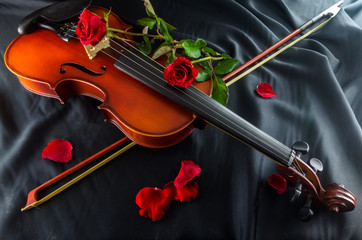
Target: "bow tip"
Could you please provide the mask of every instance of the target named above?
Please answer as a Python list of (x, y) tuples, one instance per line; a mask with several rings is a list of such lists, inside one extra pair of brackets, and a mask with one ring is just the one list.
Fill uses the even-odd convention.
[(32, 205), (28, 205), (23, 208), (21, 208), (22, 213), (24, 211), (25, 211), (29, 210), (35, 207)]

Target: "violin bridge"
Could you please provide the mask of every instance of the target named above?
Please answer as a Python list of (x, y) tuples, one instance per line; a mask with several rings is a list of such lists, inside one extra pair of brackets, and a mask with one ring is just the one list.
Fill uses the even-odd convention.
[(109, 37), (105, 36), (103, 38), (97, 45), (93, 46), (91, 44), (85, 45), (84, 46), (85, 49), (89, 58), (92, 60), (95, 56), (96, 58), (97, 53), (103, 49), (108, 48), (110, 45)]

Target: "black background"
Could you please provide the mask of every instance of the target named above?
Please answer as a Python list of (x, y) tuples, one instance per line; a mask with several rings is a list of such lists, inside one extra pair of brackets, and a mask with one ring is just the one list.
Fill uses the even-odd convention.
[[(289, 191), (279, 197), (266, 184), (269, 175), (277, 172), (274, 162), (211, 126), (203, 130), (197, 130), (178, 145), (164, 149), (149, 149), (137, 146), (51, 200), (28, 212), (20, 212), (29, 191), (121, 138), (123, 133), (110, 123), (103, 123), (104, 115), (96, 108), (100, 103), (96, 100), (81, 96), (72, 97), (63, 106), (58, 100), (41, 97), (27, 91), (6, 67), (3, 59), (6, 48), (17, 35), (17, 25), (24, 16), (55, 1), (37, 0), (0, 0), (0, 7), (0, 186), (0, 239), (362, 239), (361, 210), (358, 200), (355, 211), (341, 214), (333, 214), (323, 210), (315, 210), (315, 217), (308, 223), (301, 222), (296, 215), (298, 208), (289, 204)], [(361, 176), (362, 135), (361, 126), (362, 117), (361, 104), (362, 69), (360, 65), (362, 57), (362, 1), (347, 1), (343, 4), (340, 13), (321, 30), (315, 33), (230, 87), (229, 108), (267, 133), (289, 146), (300, 139), (309, 142), (311, 150), (304, 160), (314, 157), (321, 159), (325, 170), (319, 174), (322, 185), (335, 182), (344, 184), (359, 200), (362, 196)], [(153, 0), (153, 4), (157, 14), (177, 28), (173, 35), (176, 39), (204, 39), (217, 51), (228, 54), (244, 62), (261, 52), (317, 14), (335, 3), (334, 1), (256, 0)], [(200, 192), (196, 200), (183, 203), (174, 202), (163, 219), (155, 223), (139, 216), (135, 196), (140, 189), (147, 186), (161, 187), (177, 175), (182, 160), (193, 160), (201, 166), (202, 172), (199, 180)], [(41, 159), (41, 152), (48, 142), (57, 138), (66, 139), (74, 145), (73, 158), (67, 165)], [(131, 25), (146, 15), (141, 1), (95, 1), (94, 5), (109, 7)], [(261, 81), (270, 83), (277, 94), (276, 98), (264, 99), (256, 95), (255, 88)]]

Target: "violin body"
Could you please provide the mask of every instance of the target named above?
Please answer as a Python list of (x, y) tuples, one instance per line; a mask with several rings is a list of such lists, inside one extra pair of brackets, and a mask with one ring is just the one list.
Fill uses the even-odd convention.
[[(150, 65), (137, 72), (125, 73), (115, 62), (120, 62), (124, 49), (111, 44), (116, 51), (111, 51), (107, 48), (103, 52), (99, 52), (94, 59), (90, 60), (86, 53), (82, 44), (77, 39), (72, 39), (68, 42), (64, 41), (54, 32), (44, 29), (40, 29), (35, 32), (17, 37), (9, 46), (5, 54), (5, 62), (8, 68), (17, 76), (24, 87), (37, 94), (58, 99), (62, 102), (74, 95), (80, 95), (92, 97), (102, 102), (99, 107), (104, 113), (106, 120), (116, 125), (125, 135), (138, 144), (148, 147), (161, 148), (174, 145), (186, 138), (199, 124), (199, 118), (212, 124), (259, 151), (278, 163), (278, 170), (293, 184), (302, 184), (301, 191), (306, 197), (314, 199), (316, 203), (326, 207), (331, 211), (336, 212), (350, 211), (354, 209), (356, 202), (355, 196), (345, 188), (336, 184), (329, 184), (325, 190), (321, 185), (315, 171), (303, 162), (295, 149), (291, 149), (252, 125), (234, 113), (210, 98), (212, 87), (211, 81), (195, 83), (191, 90), (182, 90), (175, 88), (169, 91), (173, 94), (170, 98), (149, 86), (154, 86), (169, 89), (161, 84), (166, 84), (161, 73), (155, 73)], [(132, 27), (122, 22), (119, 17), (111, 13), (109, 17), (109, 25), (113, 28), (128, 30)], [(91, 11), (101, 16), (109, 11), (99, 7), (90, 7)], [(130, 76), (156, 74), (155, 79), (138, 79)], [(180, 99), (180, 104), (170, 100), (173, 97)], [(153, 83), (149, 85), (141, 83), (146, 80)], [(189, 98), (184, 101), (183, 96)]]
[[(46, 29), (39, 29), (33, 33), (19, 36), (9, 45), (5, 55), (5, 62), (8, 68), (17, 76), (24, 87), (34, 93), (44, 96), (58, 99), (63, 103), (72, 95), (82, 95), (94, 98), (102, 102), (99, 108), (103, 111), (106, 121), (112, 122), (126, 135), (138, 144), (148, 147), (159, 148), (171, 146), (183, 140), (193, 131), (197, 122), (197, 116), (188, 110), (172, 102), (165, 97), (120, 71), (113, 66), (114, 59), (101, 52), (94, 59), (90, 60), (87, 55), (82, 44), (77, 39), (72, 39), (68, 42), (64, 41), (55, 33)], [(126, 24), (117, 16), (111, 13), (109, 17), (109, 23), (111, 27), (129, 31), (132, 27)], [(212, 85), (211, 80), (203, 83), (196, 83), (197, 87), (207, 95), (211, 95)], [(109, 11), (105, 9), (91, 6), (89, 10), (101, 16)], [(117, 59), (115, 52), (111, 52), (107, 49), (103, 50)], [(84, 67), (94, 74), (82, 71)], [(82, 69), (70, 65), (82, 66)]]

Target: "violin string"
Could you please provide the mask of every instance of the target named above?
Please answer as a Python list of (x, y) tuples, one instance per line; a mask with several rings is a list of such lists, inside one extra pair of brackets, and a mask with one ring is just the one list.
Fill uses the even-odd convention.
[[(139, 63), (135, 61), (113, 47), (111, 45), (109, 48), (119, 54), (122, 55), (139, 66), (152, 74), (156, 77), (164, 81), (164, 78), (156, 74)], [(146, 61), (128, 49), (118, 42), (111, 39), (111, 43), (112, 42), (133, 55), (139, 60), (143, 61), (148, 65), (153, 68), (160, 73), (162, 73), (162, 71)], [(292, 151), (286, 146), (275, 139), (273, 139), (269, 136), (271, 142), (278, 145), (279, 149), (288, 152)], [(122, 41), (128, 45), (136, 51), (156, 63), (163, 68), (158, 62), (150, 58), (135, 47), (127, 42), (122, 40)], [(113, 59), (121, 64), (124, 64), (115, 57), (105, 51), (102, 48), (100, 51)], [(223, 115), (213, 112), (226, 121), (235, 126), (237, 126), (237, 124), (224, 117)], [(153, 82), (152, 79), (140, 73), (134, 69), (129, 66), (126, 66), (141, 75), (148, 80)], [(276, 151), (276, 149), (270, 149), (269, 147), (268, 151), (273, 152), (276, 156), (280, 156), (280, 152)], [(245, 137), (250, 141), (259, 146), (264, 147), (258, 143), (246, 136)], [(162, 85), (160, 85), (156, 82), (154, 82), (156, 84), (166, 91), (170, 91)], [(200, 102), (198, 103), (203, 106), (207, 109), (213, 111), (209, 107)], [(197, 101), (193, 96), (186, 93), (187, 96)], [(234, 127), (230, 126), (234, 131), (239, 132)], [(199, 108), (192, 103), (188, 102), (191, 106), (192, 105), (197, 108)], [(185, 93), (181, 89), (175, 88), (179, 91)], [(246, 130), (250, 135), (250, 131), (247, 131), (247, 129), (243, 129)], [(78, 39), (78, 38), (73, 36), (73, 38)], [(212, 117), (208, 112), (207, 114)], [(281, 157), (285, 159), (285, 156)], [(258, 139), (261, 140), (266, 140), (264, 139)]]
[(298, 171), (303, 175), (305, 175), (305, 174), (299, 164), (296, 160), (296, 157), (293, 161), (293, 164), (294, 166), (297, 170)]
[(298, 172), (303, 175), (305, 175), (304, 171), (302, 169), (299, 164), (296, 160), (298, 158), (294, 157), (292, 161), (291, 166)]
[[(149, 63), (145, 60), (141, 58), (131, 51), (130, 51), (126, 48), (117, 42), (115, 41), (114, 40), (115, 44), (116, 44), (133, 55), (140, 60), (144, 62), (148, 65), (153, 68), (160, 73), (163, 73), (163, 71), (162, 71)], [(157, 63), (157, 65), (160, 65), (163, 69), (164, 67), (154, 60), (149, 58), (149, 57), (140, 51), (128, 42), (124, 42), (136, 51), (144, 56), (149, 60), (152, 60), (153, 63)], [(291, 150), (283, 144), (275, 140), (273, 140), (273, 143), (281, 144), (278, 146), (289, 152)], [(122, 53), (118, 52), (119, 54), (123, 54), (124, 58), (125, 57), (132, 61), (136, 64), (143, 68), (144, 68), (140, 63), (136, 62), (128, 57), (126, 56)], [(147, 70), (158, 78), (163, 80), (164, 82), (164, 78), (160, 76), (145, 68), (145, 70)], [(196, 101), (198, 100), (194, 98), (191, 95), (187, 94), (186, 95), (191, 98), (192, 98)], [(229, 120), (222, 115), (218, 114), (218, 115), (226, 120)], [(209, 108), (205, 105), (201, 103), (198, 103), (202, 105), (207, 109)], [(177, 88), (175, 88), (179, 91), (184, 93), (181, 89)], [(230, 121), (231, 124), (236, 125), (236, 124)], [(166, 89), (161, 86), (164, 90), (168, 90)], [(235, 130), (237, 129), (233, 128), (234, 131), (237, 131)], [(112, 48), (116, 51), (118, 51), (114, 49), (115, 48)], [(118, 60), (118, 59), (116, 61), (120, 62)], [(213, 111), (210, 109), (209, 109), (209, 110)], [(250, 137), (249, 140), (251, 140)]]
[[(114, 43), (126, 51), (127, 51), (137, 58), (145, 63), (160, 73), (164, 73), (162, 71), (146, 61), (131, 51), (130, 51), (125, 47), (120, 44), (116, 41), (112, 40)], [(150, 60), (163, 68), (165, 67), (163, 66), (153, 59), (149, 58), (148, 56), (137, 49), (136, 47), (129, 43), (125, 41), (122, 42), (126, 44), (130, 47)], [(116, 51), (119, 54), (123, 54), (123, 56), (134, 62), (136, 64), (148, 71), (154, 75), (158, 78), (161, 78), (160, 76), (145, 68), (137, 62), (136, 62), (125, 55), (114, 48), (112, 46), (112, 50)], [(273, 140), (274, 143), (280, 144), (280, 147), (289, 152), (290, 152), (290, 149), (288, 147), (276, 140)], [(187, 95), (196, 101), (198, 100), (194, 98), (191, 95)], [(218, 115), (226, 120), (228, 120), (222, 115), (218, 114)], [(209, 108), (208, 107), (200, 102), (201, 106), (202, 104), (205, 108)], [(178, 91), (183, 92), (181, 89), (177, 88), (176, 88)], [(236, 124), (230, 121), (230, 123), (231, 123), (235, 125)], [(114, 59), (119, 62), (118, 59)], [(163, 82), (164, 80), (164, 78), (162, 77)], [(137, 72), (137, 71), (133, 69), (133, 70)], [(106, 52), (104, 51), (103, 51), (101, 52)], [(166, 90), (167, 89), (163, 88), (164, 89)], [(236, 131), (234, 128), (233, 129)]]
[[(165, 67), (158, 62), (151, 58), (150, 58), (133, 45), (126, 41), (124, 41), (122, 42), (127, 44), (127, 45), (151, 60), (155, 63), (159, 65), (163, 68)], [(297, 171), (304, 175), (304, 173), (302, 169), (298, 163), (298, 162), (295, 161), (295, 159), (293, 159), (292, 164)], [(124, 49), (117, 41), (112, 41), (116, 44)], [(131, 53), (135, 56), (137, 57), (133, 52), (129, 51)], [(148, 63), (142, 59), (140, 60), (144, 61), (147, 65)], [(160, 71), (162, 73), (160, 70), (155, 68), (155, 69)], [(287, 146), (288, 151), (290, 150)], [(117, 51), (116, 49), (113, 50)], [(285, 146), (284, 144), (281, 145)], [(118, 52), (119, 54), (121, 53), (119, 52)]]
[[(155, 63), (159, 65), (160, 67), (164, 68), (164, 66), (158, 62), (148, 56), (137, 48), (132, 44), (128, 43), (130, 42), (124, 41), (122, 39), (122, 42), (126, 44), (130, 47), (134, 49), (136, 51), (142, 54), (146, 57), (151, 60)], [(298, 162), (297, 163), (296, 158), (294, 158), (292, 162), (292, 166), (299, 172), (303, 175), (305, 175), (305, 174)], [(119, 46), (126, 50), (123, 46), (116, 41), (110, 40), (112, 41)], [(139, 58), (143, 61), (147, 64), (149, 64), (141, 58)], [(137, 57), (133, 52), (129, 51), (132, 54)], [(156, 68), (155, 69), (161, 72), (162, 74), (162, 71)], [(113, 50), (117, 51), (120, 54), (116, 49)], [(286, 145), (282, 144), (283, 145), (285, 146)], [(288, 149), (289, 151), (289, 148)]]

